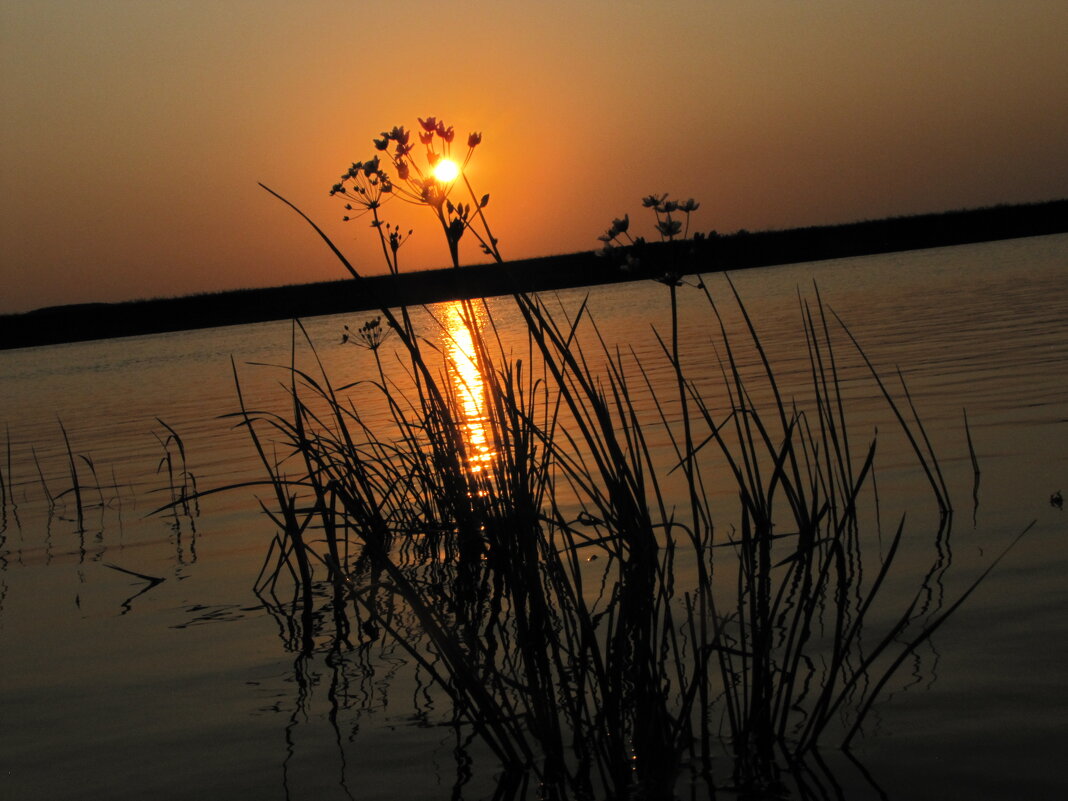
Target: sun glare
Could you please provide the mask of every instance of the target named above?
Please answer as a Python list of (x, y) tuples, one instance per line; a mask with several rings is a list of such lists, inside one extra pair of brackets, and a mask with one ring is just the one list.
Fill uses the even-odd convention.
[(441, 158), (435, 165), (433, 169), (433, 173), (436, 180), (442, 183), (450, 183), (458, 177), (460, 172), (460, 168), (453, 160), (446, 158)]

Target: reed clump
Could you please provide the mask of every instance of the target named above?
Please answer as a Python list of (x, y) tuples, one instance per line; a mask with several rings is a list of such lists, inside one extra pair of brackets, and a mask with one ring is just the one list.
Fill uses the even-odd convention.
[[(387, 309), (349, 338), (373, 352), (376, 374), (357, 383), (376, 392), (389, 414), (373, 423), (349, 398), (356, 384), (335, 385), (325, 371), (287, 367), (287, 413), (255, 411), (242, 398), (237, 420), (248, 430), (269, 478), (274, 502), (263, 507), (278, 526), (256, 588), (278, 605), (282, 586), (291, 586), (304, 650), (327, 632), (333, 648), (390, 637), (449, 698), (457, 726), (469, 727), (512, 777), (532, 771), (545, 798), (669, 798), (684, 769), (754, 797), (778, 793), (784, 772), (824, 745), (848, 746), (897, 670), (979, 583), (949, 604), (931, 590), (947, 565), (936, 560), (917, 583), (914, 599), (891, 613), (877, 602), (906, 539), (903, 515), (880, 553), (872, 553), (869, 523), (877, 438), (855, 443), (841, 382), (843, 338), (877, 385), (931, 492), (934, 522), (925, 534), (941, 542), (953, 519), (947, 490), (918, 416), (893, 396), (843, 325), (816, 295), (799, 303), (810, 368), (802, 400), (786, 394), (734, 285), (722, 302), (702, 283), (688, 290), (702, 293), (722, 379), (713, 389), (689, 378), (680, 346), (679, 276), (666, 273), (668, 326), (655, 334), (670, 380), (653, 380), (651, 365), (603, 340), (584, 303), (567, 314), (552, 312), (540, 296), (515, 294), (513, 307), (524, 323), (523, 343), (504, 342), (485, 303), (463, 301), (458, 329), (430, 316), (449, 342), (462, 334), (477, 372), (462, 376), (403, 309)], [(334, 188), (353, 218), (368, 217), (392, 272), (404, 237), (380, 215), (390, 197), (424, 205), (439, 223), (457, 269), (461, 242), (473, 239), (487, 256), (503, 261), (485, 214), (489, 195), (478, 196), (463, 171), (482, 136), (471, 134), (458, 178), (435, 178), (434, 165), (450, 156), (454, 130), (432, 117), (420, 122), (417, 146), (411, 132), (397, 126), (374, 142), (379, 155), (353, 165)], [(684, 238), (697, 203), (646, 197), (661, 239)], [(625, 215), (602, 237), (612, 258), (642, 258)], [(314, 222), (292, 207), (316, 230), (356, 281), (361, 275)], [(474, 436), (469, 394), (475, 381), (480, 398)], [(394, 365), (380, 357), (387, 336), (399, 357)]]

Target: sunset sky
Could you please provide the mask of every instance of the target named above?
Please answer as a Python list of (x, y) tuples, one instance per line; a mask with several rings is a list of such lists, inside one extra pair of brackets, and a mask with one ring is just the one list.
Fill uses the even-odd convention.
[[(652, 3), (621, 0), (469, 3), (249, 0), (0, 0), (0, 277), (0, 314), (75, 302), (108, 301), (344, 278), (343, 270), (304, 222), (256, 185), (261, 181), (299, 205), (369, 274), (383, 270), (377, 241), (365, 218), (342, 224), (343, 206), (327, 192), (351, 162), (373, 156), (372, 138), (395, 125), (415, 126), (417, 116), (443, 117), (464, 140), (471, 130), (484, 134), (468, 173), (477, 191), (490, 193), (489, 216), (507, 259), (591, 249), (612, 218), (630, 212), (634, 228), (644, 230), (640, 197), (655, 192), (702, 202), (693, 222), (697, 230), (757, 230), (1068, 197), (1068, 2), (1058, 0), (715, 0)], [(448, 250), (427, 211), (392, 203), (383, 215), (416, 232), (400, 253), (402, 270), (444, 266)], [(465, 261), (484, 258), (470, 246)]]

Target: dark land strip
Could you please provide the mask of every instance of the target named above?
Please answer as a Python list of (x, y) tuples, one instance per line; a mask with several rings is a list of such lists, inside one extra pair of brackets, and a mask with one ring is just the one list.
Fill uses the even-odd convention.
[(623, 269), (624, 250), (602, 257), (591, 251), (510, 262), (326, 282), (117, 303), (94, 303), (44, 308), (26, 313), (0, 316), (0, 349), (7, 349), (361, 311), (452, 300), (561, 289), (687, 274), (708, 273), (1068, 232), (1068, 199), (1052, 201), (776, 231), (700, 235), (684, 242), (644, 244), (631, 251), (632, 261)]

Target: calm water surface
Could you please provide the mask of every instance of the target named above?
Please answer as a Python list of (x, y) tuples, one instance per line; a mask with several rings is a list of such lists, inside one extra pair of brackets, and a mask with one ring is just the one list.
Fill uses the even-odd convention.
[[(187, 468), (201, 491), (262, 478), (246, 435), (226, 416), (238, 410), (234, 366), (248, 407), (285, 412), (285, 369), (292, 357), (293, 325), (275, 323), (0, 352), (0, 464), (6, 489), (0, 520), (0, 798), (184, 798), (445, 799), (463, 773), (450, 727), (432, 725), (444, 709), (397, 653), (387, 650), (298, 656), (286, 619), (271, 615), (251, 589), (275, 529), (256, 504), (271, 489), (258, 485), (207, 496), (187, 514), (153, 514), (184, 479), (181, 458), (167, 425), (182, 437)], [(944, 469), (956, 512), (946, 598), (963, 589), (1017, 531), (1036, 520), (1028, 536), (915, 660), (871, 722), (856, 755), (872, 778), (831, 752), (825, 759), (848, 798), (1062, 798), (1068, 793), (1061, 757), (1068, 745), (1068, 516), (1050, 504), (1051, 494), (1068, 486), (1068, 235), (747, 271), (734, 279), (781, 379), (801, 399), (807, 357), (798, 300), (822, 300), (842, 317), (896, 394), (899, 368)], [(908, 507), (919, 538), (935, 514), (873, 383), (839, 331), (843, 384), (859, 434), (881, 428), (879, 488), (887, 508)], [(671, 381), (652, 329), (666, 330), (667, 289), (650, 282), (562, 293), (548, 302), (573, 313), (586, 294), (605, 340), (632, 350), (654, 381)], [(688, 372), (715, 408), (720, 377), (707, 302), (698, 290), (681, 287), (682, 343)], [(373, 364), (367, 351), (339, 344), (342, 325), (360, 325), (367, 315), (304, 320), (330, 376), (339, 385), (370, 376)], [(507, 347), (524, 348), (519, 321), (504, 298), (487, 305)], [(461, 788), (463, 799), (493, 796), (493, 764), (475, 751), (476, 775)], [(727, 282), (715, 275), (707, 282), (738, 342), (745, 340)], [(447, 355), (459, 344), (423, 315), (419, 329)], [(83, 496), (80, 524), (61, 424), (66, 429)], [(965, 409), (981, 471), (978, 508), (964, 422)], [(370, 420), (385, 413), (359, 386), (350, 392)], [(478, 393), (461, 398), (477, 423)], [(441, 305), (434, 312), (444, 322), (455, 312)], [(311, 367), (305, 345), (296, 358)]]

